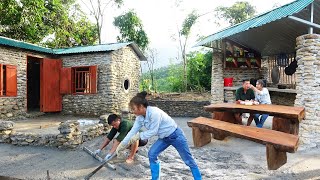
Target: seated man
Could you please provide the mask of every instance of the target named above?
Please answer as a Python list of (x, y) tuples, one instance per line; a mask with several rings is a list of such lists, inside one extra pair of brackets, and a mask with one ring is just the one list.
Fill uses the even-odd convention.
[[(259, 79), (256, 83), (256, 87), (255, 87), (252, 85), (249, 87), (254, 90), (255, 94), (255, 101), (259, 102), (259, 104), (271, 104), (270, 94), (269, 93), (268, 89), (264, 87), (264, 83), (263, 80)], [(261, 128), (269, 115), (267, 114), (254, 114), (254, 120), (256, 124), (257, 127)]]
[[(248, 79), (244, 79), (246, 80), (243, 80), (242, 87), (238, 88), (236, 91), (236, 103), (241, 103), (247, 100), (252, 101), (255, 99), (254, 91), (251, 89), (250, 88), (250, 81)], [(241, 113), (235, 113), (235, 119), (236, 119), (238, 124), (242, 124), (242, 120)], [(250, 116), (248, 120), (248, 122), (250, 118), (253, 118)]]
[[(119, 134), (115, 140), (114, 141), (112, 147), (108, 153), (105, 158), (107, 161), (116, 150), (121, 141), (122, 141), (131, 129), (133, 126), (133, 121), (121, 120), (121, 117), (115, 114), (111, 114), (108, 118), (108, 124), (112, 126), (112, 128), (110, 132), (107, 136), (107, 137), (99, 149), (95, 151), (95, 154), (100, 154), (101, 150), (105, 148), (115, 136), (119, 131)], [(133, 142), (131, 145), (131, 152), (126, 161), (128, 163), (132, 163), (135, 155), (138, 149), (138, 146), (143, 146), (147, 144), (148, 140), (138, 140), (140, 141)]]

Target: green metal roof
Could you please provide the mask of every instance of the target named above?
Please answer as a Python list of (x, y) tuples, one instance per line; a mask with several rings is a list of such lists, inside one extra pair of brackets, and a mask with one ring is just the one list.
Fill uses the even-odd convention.
[(207, 37), (196, 44), (195, 46), (206, 46), (211, 47), (211, 42), (218, 40), (246, 31), (250, 29), (256, 28), (271, 22), (277, 21), (278, 20), (289, 16), (299, 12), (305, 8), (315, 0), (298, 0), (282, 6), (268, 12), (261, 14), (243, 22), (227, 28), (220, 31)]
[(110, 51), (118, 50), (119, 49), (132, 43), (112, 43), (110, 44), (103, 44), (88, 46), (82, 46), (74, 47), (59, 49), (55, 49), (53, 50), (55, 54), (67, 54), (82, 53), (93, 52)]
[(81, 53), (102, 52), (112, 51), (120, 49), (126, 46), (128, 46), (132, 47), (134, 51), (140, 59), (140, 60), (145, 61), (146, 59), (142, 52), (136, 44), (132, 42), (122, 43), (116, 43), (104, 44), (88, 46), (81, 46), (68, 48), (56, 49), (46, 48), (32, 44), (12, 39), (1, 36), (0, 37), (0, 45), (4, 45), (23, 49), (39, 52), (58, 55), (76, 54)]
[(147, 60), (145, 56), (144, 56), (142, 52), (136, 44), (132, 42), (127, 42), (125, 43), (116, 43), (104, 44), (88, 46), (81, 46), (68, 48), (60, 49), (54, 49), (53, 48), (54, 54), (61, 55), (74, 54), (81, 53), (100, 52), (112, 51), (120, 49), (126, 46), (128, 46), (132, 47), (134, 51), (140, 59), (141, 61), (145, 61)]
[(0, 37), (0, 44), (3, 45), (11, 46), (13, 47), (25, 49), (40, 52), (53, 54), (53, 50), (49, 48), (47, 48), (41, 47), (33, 44), (20, 41), (8, 38), (1, 36)]

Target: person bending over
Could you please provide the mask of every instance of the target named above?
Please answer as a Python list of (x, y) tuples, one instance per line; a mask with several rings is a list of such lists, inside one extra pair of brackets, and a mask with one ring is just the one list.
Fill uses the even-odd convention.
[[(95, 154), (100, 154), (103, 149), (111, 142), (117, 133), (119, 133), (119, 135), (114, 139), (112, 147), (109, 151), (104, 159), (104, 160), (108, 160), (116, 150), (121, 141), (122, 141), (131, 129), (133, 126), (133, 121), (121, 120), (121, 117), (116, 114), (112, 114), (108, 116), (108, 124), (112, 126), (112, 128), (102, 145), (101, 144), (100, 148), (95, 151)], [(143, 146), (147, 144), (148, 140), (146, 139), (147, 140), (142, 140), (131, 142), (131, 150), (130, 154), (126, 160), (127, 163), (132, 163), (134, 159), (134, 157), (137, 151), (139, 146)]]
[[(117, 152), (126, 147), (130, 139), (137, 140), (139, 139), (144, 140), (148, 139), (154, 136), (158, 136), (158, 138), (149, 150), (148, 155), (150, 165), (152, 180), (156, 180), (160, 179), (160, 162), (158, 158), (161, 152), (162, 152), (170, 146), (172, 145), (178, 152), (180, 156), (184, 162), (190, 169), (195, 180), (201, 180), (202, 178), (201, 174), (197, 165), (193, 157), (190, 152), (188, 145), (187, 140), (183, 132), (177, 125), (175, 121), (166, 113), (157, 107), (149, 106), (144, 94), (139, 93), (134, 97), (132, 98), (129, 104), (133, 112), (136, 116), (136, 119), (132, 128), (130, 131), (118, 147)], [(139, 134), (136, 133), (144, 126), (147, 130)]]

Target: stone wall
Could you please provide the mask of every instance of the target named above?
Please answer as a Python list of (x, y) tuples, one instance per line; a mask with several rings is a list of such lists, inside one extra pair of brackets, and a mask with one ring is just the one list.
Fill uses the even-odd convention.
[(26, 65), (27, 60), (27, 56), (43, 57), (47, 57), (45, 55), (19, 49), (8, 47), (0, 46), (0, 64), (9, 65), (13, 65), (17, 67), (17, 97), (0, 97), (0, 119), (4, 120), (13, 119), (20, 119), (26, 117), (27, 101), (26, 97), (27, 95), (27, 86), (26, 88), (27, 80), (27, 63)]
[(223, 102), (224, 98), (224, 93), (223, 88), (224, 84), (223, 75), (223, 65), (222, 54), (218, 52), (213, 52), (212, 67), (211, 87), (211, 103), (219, 103)]
[[(108, 53), (96, 53), (71, 55), (62, 57), (64, 67), (89, 66), (98, 65), (98, 73), (97, 94), (75, 95), (63, 95), (63, 113), (74, 114), (99, 115), (109, 112), (112, 112), (120, 114), (121, 110), (128, 107), (129, 100), (138, 92), (138, 88), (140, 67), (140, 63), (139, 59), (130, 47), (127, 47)], [(124, 80), (129, 80), (130, 86), (128, 90), (124, 89)]]
[(28, 133), (14, 132), (14, 123), (11, 121), (0, 121), (0, 143), (7, 143), (20, 146), (47, 146), (60, 148), (67, 149), (73, 149), (77, 147), (84, 142), (91, 140), (96, 137), (100, 136), (100, 135), (109, 133), (110, 129), (110, 125), (105, 125), (105, 121), (104, 117), (100, 117), (100, 123), (84, 127), (80, 130), (79, 122), (71, 120), (65, 122), (61, 122), (58, 128), (60, 134), (44, 134)]
[(242, 68), (244, 69), (238, 68), (235, 68), (231, 69), (225, 69), (223, 73), (223, 78), (233, 77), (233, 86), (241, 86), (242, 84), (243, 79), (249, 79), (249, 80), (253, 78), (254, 79), (259, 79), (262, 75), (258, 69), (254, 69)]
[(197, 117), (201, 116), (206, 117), (211, 117), (211, 113), (205, 111), (203, 107), (207, 105), (211, 105), (209, 101), (180, 101), (162, 100), (150, 100), (149, 103), (150, 105), (159, 107), (161, 109), (169, 115), (173, 117)]
[(306, 34), (308, 35), (303, 35), (296, 38), (297, 51), (296, 52), (296, 58), (298, 63), (298, 67), (296, 71), (296, 75), (297, 79), (296, 83), (297, 97), (295, 101), (295, 106), (305, 107), (306, 113), (305, 121), (304, 119), (300, 124), (300, 141), (302, 142), (303, 148), (308, 148), (318, 146), (320, 146), (320, 94), (319, 95), (320, 89), (320, 35), (316, 34)]
[(8, 48), (0, 46), (0, 64), (7, 65), (13, 65), (17, 67), (17, 96), (15, 97), (1, 97), (0, 100), (0, 119), (13, 119), (17, 117), (17, 116), (21, 116), (25, 114), (26, 102), (26, 53), (17, 51), (16, 50), (12, 48)]
[(280, 92), (270, 91), (269, 93), (270, 95), (272, 104), (283, 105), (290, 106), (294, 106), (296, 97), (296, 93), (288, 93)]

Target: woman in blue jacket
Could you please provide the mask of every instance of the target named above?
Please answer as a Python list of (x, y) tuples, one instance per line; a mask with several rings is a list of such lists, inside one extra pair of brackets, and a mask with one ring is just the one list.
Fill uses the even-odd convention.
[[(140, 139), (145, 140), (157, 135), (159, 137), (157, 141), (152, 145), (148, 153), (152, 178), (152, 180), (156, 180), (160, 179), (160, 162), (158, 159), (159, 154), (171, 145), (177, 150), (185, 164), (190, 167), (192, 173), (195, 180), (202, 180), (201, 174), (198, 167), (191, 154), (187, 142), (187, 140), (183, 132), (177, 125), (175, 121), (166, 113), (157, 107), (149, 106), (146, 97), (146, 93), (139, 93), (134, 97), (132, 98), (129, 104), (133, 112), (136, 116), (135, 123), (130, 131), (119, 145), (116, 151), (117, 153), (125, 148), (131, 142), (135, 142)], [(139, 133), (138, 132), (144, 126), (147, 130), (143, 132)]]

